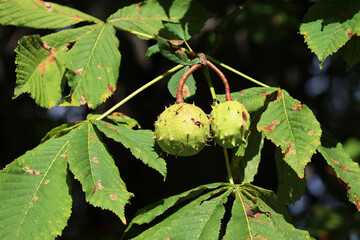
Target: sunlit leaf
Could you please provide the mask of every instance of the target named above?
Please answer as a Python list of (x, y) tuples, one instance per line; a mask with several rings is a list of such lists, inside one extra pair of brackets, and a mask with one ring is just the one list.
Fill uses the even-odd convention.
[(284, 90), (278, 90), (277, 99), (270, 103), (264, 113), (263, 113), (257, 126), (258, 131), (264, 132), (266, 137), (272, 141), (275, 145), (280, 146), (286, 163), (295, 171), (300, 178), (304, 178), (304, 169), (307, 163), (310, 162), (312, 156), (320, 143), (321, 130), (319, 122), (318, 122), (310, 109), (299, 101), (293, 98)]
[(64, 60), (66, 65), (69, 69), (67, 76), (69, 78), (68, 83), (71, 88), (71, 94), (65, 98), (61, 105), (68, 106), (66, 105), (77, 106), (87, 104), (89, 108), (94, 108), (105, 100), (115, 92), (118, 76), (121, 56), (118, 48), (119, 46), (119, 42), (115, 34), (115, 30), (111, 25), (105, 24), (96, 24), (94, 28), (78, 41), (75, 44), (67, 53)]
[(300, 27), (300, 32), (304, 37), (305, 42), (307, 43), (312, 52), (316, 54), (319, 60), (321, 68), (327, 57), (335, 52), (354, 36), (360, 34), (360, 1), (344, 0), (345, 1), (328, 0), (320, 0), (315, 3), (308, 11), (305, 16), (303, 22)]
[(101, 20), (86, 14), (74, 9), (54, 3), (36, 0), (5, 0), (0, 2), (0, 24), (5, 25), (10, 25), (23, 26), (37, 28), (50, 28), (54, 29), (61, 28), (76, 24), (82, 22), (88, 22), (97, 23), (101, 22)]
[(34, 98), (36, 103), (43, 107), (49, 108), (57, 105), (61, 97), (61, 93), (63, 89), (63, 79), (65, 68), (62, 63), (58, 61), (58, 54), (52, 48), (47, 48), (45, 44), (41, 39), (39, 35), (34, 35), (30, 36), (26, 36), (21, 39), (18, 46), (15, 50), (17, 54), (16, 61), (17, 67), (16, 71), (17, 75), (16, 87), (14, 93), (14, 98), (25, 92), (30, 93), (31, 97)]
[(330, 166), (334, 169), (335, 173), (339, 180), (346, 188), (348, 196), (349, 201), (355, 204), (359, 212), (360, 210), (360, 169), (359, 164), (353, 161), (352, 160), (347, 152), (343, 148), (342, 144), (335, 139), (329, 132), (326, 131), (325, 130), (321, 140), (321, 146), (319, 146), (318, 150), (322, 155)]
[(125, 147), (130, 149), (131, 153), (137, 158), (141, 160), (143, 163), (156, 170), (166, 178), (166, 161), (162, 158), (155, 152), (154, 147), (155, 142), (153, 133), (149, 130), (133, 130), (123, 126), (117, 125), (112, 124), (104, 121), (98, 120), (91, 121), (96, 125), (99, 130), (103, 132), (106, 136), (118, 142), (121, 142)]
[(0, 171), (0, 239), (53, 239), (61, 233), (67, 223), (68, 218), (70, 217), (72, 201), (67, 183), (67, 149), (69, 141), (66, 137), (52, 139), (27, 152)]
[(67, 155), (67, 159), (69, 163), (69, 167), (75, 178), (79, 180), (86, 195), (86, 200), (91, 204), (95, 206), (110, 210), (118, 216), (125, 225), (126, 223), (124, 208), (130, 198), (133, 194), (127, 191), (125, 184), (120, 177), (119, 170), (116, 166), (114, 161), (99, 137), (97, 132), (92, 124), (88, 120), (80, 126), (69, 133), (69, 143)]

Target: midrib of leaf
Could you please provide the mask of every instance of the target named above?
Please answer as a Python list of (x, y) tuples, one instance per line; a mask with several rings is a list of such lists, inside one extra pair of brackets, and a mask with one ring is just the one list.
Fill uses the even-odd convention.
[(252, 240), (253, 239), (252, 234), (251, 228), (249, 223), (247, 215), (246, 210), (243, 199), (239, 191), (240, 191), (238, 186), (236, 189), (234, 189), (236, 193), (239, 197), (242, 205), (243, 210), (247, 224), (248, 232), (250, 236), (250, 240)]
[(58, 152), (51, 162), (51, 163), (47, 169), (45, 173), (37, 187), (32, 197), (30, 202), (29, 202), (27, 210), (26, 210), (22, 219), (20, 223), (20, 226), (18, 227), (16, 235), (18, 235), (26, 217), (33, 202), (34, 198), (36, 195), (39, 189), (48, 173), (56, 159), (57, 159), (59, 155), (66, 146), (68, 145), (69, 141), (68, 139), (64, 144), (63, 146)]
[(90, 54), (88, 58), (88, 60), (84, 68), (84, 70), (82, 74), (81, 73), (81, 77), (78, 82), (76, 86), (73, 91), (73, 92), (82, 84), (80, 84), (81, 82), (84, 78), (89, 68), (89, 66), (90, 62), (93, 57), (95, 49), (99, 41), (99, 39), (103, 32), (106, 26), (106, 24), (104, 24), (98, 35)]
[(290, 133), (291, 133), (291, 137), (294, 143), (296, 148), (297, 148), (297, 145), (296, 140), (294, 136), (293, 132), (289, 119), (286, 108), (285, 98), (285, 94), (281, 91), (283, 97), (281, 97), (283, 105), (285, 115), (286, 119), (289, 129)]

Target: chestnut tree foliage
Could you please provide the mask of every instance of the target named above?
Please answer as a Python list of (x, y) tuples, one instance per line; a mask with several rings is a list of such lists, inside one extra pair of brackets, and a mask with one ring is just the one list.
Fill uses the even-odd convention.
[[(180, 79), (190, 68), (189, 64), (198, 64), (198, 57), (187, 41), (202, 29), (204, 23), (215, 15), (193, 0), (148, 0), (127, 6), (116, 11), (104, 21), (69, 7), (39, 0), (0, 0), (0, 24), (45, 29), (62, 29), (48, 35), (32, 35), (23, 37), (16, 48), (16, 71), (17, 77), (14, 98), (27, 92), (35, 103), (44, 108), (87, 105), (88, 109), (94, 109), (115, 93), (117, 82), (122, 80), (119, 69), (122, 60), (116, 31), (126, 31), (145, 41), (152, 40), (155, 44), (148, 49), (147, 57), (159, 54), (178, 65), (146, 84), (127, 99), (105, 113), (93, 112), (83, 121), (64, 124), (50, 130), (38, 145), (13, 161), (0, 171), (0, 239), (52, 239), (61, 235), (71, 214), (72, 202), (71, 187), (68, 180), (72, 176), (80, 182), (87, 201), (94, 206), (113, 211), (127, 227), (123, 238), (147, 239), (312, 239), (307, 231), (297, 229), (291, 224), (286, 206), (297, 201), (305, 190), (305, 167), (317, 151), (321, 154), (347, 189), (348, 199), (360, 210), (360, 168), (349, 156), (338, 141), (322, 127), (310, 109), (283, 89), (268, 86), (247, 76), (208, 55), (208, 60), (254, 82), (254, 87), (246, 89), (237, 89), (231, 93), (232, 99), (241, 102), (251, 115), (251, 132), (246, 146), (224, 150), (229, 177), (228, 182), (206, 184), (164, 199), (140, 210), (134, 219), (126, 219), (125, 207), (135, 195), (128, 190), (115, 164), (120, 158), (112, 156), (102, 138), (111, 138), (129, 150), (133, 156), (162, 175), (165, 182), (167, 173), (165, 155), (160, 153), (152, 130), (140, 129), (137, 121), (114, 110), (138, 93), (166, 76), (170, 76), (168, 84), (169, 92), (175, 97)], [(310, 50), (318, 56), (321, 66), (328, 56), (340, 50), (349, 68), (360, 61), (359, 46), (357, 36), (360, 32), (360, 3), (352, 1), (319, 0), (309, 9), (299, 30)], [(277, 193), (251, 184), (257, 171), (265, 137), (277, 146), (276, 163), (279, 185)], [(196, 94), (196, 80), (190, 75), (183, 89), (185, 100)], [(213, 94), (214, 102), (225, 102), (225, 96)], [(146, 226), (142, 232), (131, 232), (136, 224)], [(69, 94), (65, 95), (65, 86), (70, 88)], [(65, 28), (75, 25), (80, 27)]]

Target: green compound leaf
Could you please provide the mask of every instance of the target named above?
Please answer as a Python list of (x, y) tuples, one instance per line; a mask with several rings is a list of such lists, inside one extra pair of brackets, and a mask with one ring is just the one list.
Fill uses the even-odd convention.
[(106, 20), (120, 30), (128, 31), (144, 39), (153, 39), (158, 35), (160, 30), (164, 28), (163, 21), (172, 22), (176, 23), (181, 22), (181, 26), (186, 26), (187, 22), (191, 22), (189, 30), (190, 35), (192, 36), (200, 31), (207, 19), (214, 16), (200, 6), (196, 1), (188, 0), (176, 0), (171, 2), (166, 0), (148, 0), (119, 9), (116, 13), (113, 14)]
[(39, 35), (33, 35), (31, 36), (26, 36), (21, 39), (18, 46), (15, 50), (17, 54), (16, 60), (17, 68), (16, 67), (17, 77), (16, 86), (14, 94), (14, 98), (25, 92), (30, 93), (31, 97), (34, 98), (36, 103), (43, 107), (50, 108), (58, 104), (61, 97), (61, 93), (63, 89), (63, 79), (65, 68), (62, 63), (58, 61), (59, 53), (48, 47), (46, 45), (41, 39)]
[(322, 154), (324, 158), (327, 162), (334, 170), (340, 182), (346, 187), (349, 201), (355, 204), (359, 212), (360, 210), (360, 168), (358, 163), (354, 162), (349, 155), (343, 148), (342, 144), (335, 139), (328, 131), (324, 131), (321, 141), (321, 146), (319, 146), (318, 151)]
[(111, 25), (105, 24), (97, 24), (94, 28), (78, 41), (75, 44), (67, 53), (64, 60), (65, 64), (69, 69), (69, 72), (67, 76), (69, 78), (68, 82), (71, 89), (70, 95), (65, 98), (61, 105), (68, 106), (78, 106), (87, 104), (89, 108), (94, 108), (103, 102), (115, 92), (121, 57), (118, 47), (119, 47), (119, 42), (115, 34), (115, 30)]
[(266, 137), (272, 141), (276, 146), (280, 146), (286, 163), (295, 171), (300, 178), (304, 178), (304, 168), (311, 159), (311, 157), (320, 143), (321, 130), (320, 125), (311, 111), (306, 105), (301, 104), (301, 102), (293, 98), (284, 90), (278, 90), (277, 99), (271, 102), (261, 117), (257, 125), (257, 131), (264, 132)]
[(304, 194), (306, 187), (306, 178), (299, 179), (297, 174), (294, 171), (288, 164), (283, 161), (281, 151), (278, 147), (275, 152), (276, 168), (277, 168), (278, 184), (277, 194), (279, 201), (286, 205), (295, 203)]
[(360, 1), (344, 0), (345, 1), (328, 0), (320, 0), (315, 3), (308, 11), (304, 18), (303, 22), (300, 27), (300, 32), (304, 37), (305, 41), (311, 50), (313, 52), (318, 56), (321, 68), (327, 57), (335, 52), (354, 36), (360, 34)]
[[(182, 75), (190, 68), (187, 66), (178, 71), (174, 74), (173, 74), (168, 83), (168, 89), (171, 94), (175, 99), (176, 96), (177, 88), (180, 80), (182, 77)], [(183, 87), (183, 93), (184, 99), (186, 99), (192, 97), (196, 92), (196, 83), (194, 78), (192, 74), (187, 78), (187, 79)]]
[(65, 136), (61, 138), (52, 139), (27, 152), (0, 171), (0, 238), (4, 240), (9, 239), (52, 239), (61, 234), (71, 213), (72, 200), (70, 194), (69, 186), (67, 184), (67, 170), (66, 151), (69, 141)]
[[(271, 88), (273, 87), (266, 88), (258, 87), (254, 87), (252, 88), (244, 89), (244, 90), (237, 92), (232, 92), (231, 95), (232, 99), (237, 101), (243, 104), (248, 111), (249, 112), (254, 112), (265, 106), (267, 100), (271, 97), (273, 93), (279, 90), (278, 88)], [(226, 95), (222, 94), (221, 95), (217, 95), (217, 99), (221, 102), (225, 101), (225, 96)]]
[(103, 21), (83, 13), (77, 10), (71, 8), (48, 2), (36, 0), (5, 0), (0, 2), (0, 25), (8, 25), (23, 26), (35, 28), (45, 28), (56, 29), (65, 27), (76, 24), (82, 22), (86, 22), (99, 23)]
[(102, 131), (107, 137), (111, 138), (116, 141), (122, 143), (125, 147), (130, 149), (131, 153), (137, 158), (141, 160), (143, 163), (156, 170), (166, 178), (166, 164), (165, 160), (156, 153), (154, 149), (155, 142), (153, 132), (149, 130), (133, 130), (123, 126), (116, 125), (100, 120), (93, 120), (92, 123), (94, 123), (100, 131)]
[(69, 163), (69, 167), (75, 178), (79, 180), (86, 195), (86, 200), (91, 204), (95, 206), (110, 210), (118, 216), (125, 225), (126, 221), (124, 213), (124, 208), (133, 194), (127, 191), (125, 184), (120, 177), (118, 168), (117, 168), (113, 159), (110, 155), (99, 137), (97, 132), (91, 122), (87, 121), (75, 129), (68, 134), (69, 138), (69, 144), (67, 154), (67, 158)]
[[(282, 213), (286, 213), (286, 208), (277, 199), (275, 194), (271, 191), (259, 188), (250, 184), (238, 185), (233, 185), (225, 183), (216, 183), (205, 185), (160, 201), (141, 210), (131, 223), (126, 231), (127, 239), (205, 239), (232, 239), (237, 240), (258, 239), (312, 239), (306, 231), (297, 230), (285, 220)], [(139, 234), (138, 231), (134, 231), (137, 236), (131, 236), (132, 230), (136, 229), (136, 225), (141, 225), (147, 224), (148, 229)]]

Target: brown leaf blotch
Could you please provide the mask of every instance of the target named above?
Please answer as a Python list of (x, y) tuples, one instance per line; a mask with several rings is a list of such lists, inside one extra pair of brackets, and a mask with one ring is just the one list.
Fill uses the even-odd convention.
[(272, 91), (267, 91), (269, 92), (266, 92), (260, 95), (260, 96), (264, 96), (264, 97), (272, 93)]
[(360, 204), (358, 199), (355, 195), (354, 197), (354, 201), (358, 211), (360, 212)]
[(104, 66), (102, 64), (98, 64), (97, 66), (98, 68), (102, 68)]
[(37, 201), (39, 199), (36, 195), (34, 198), (33, 196), (33, 201)]
[(108, 128), (116, 132), (118, 132), (116, 129), (112, 128), (109, 124), (105, 123), (103, 125)]
[(97, 194), (98, 189), (97, 188), (94, 184), (93, 188), (94, 186), (94, 194)]
[(82, 93), (81, 98), (80, 102), (82, 104), (80, 105), (85, 105), (86, 103), (85, 97)]
[(329, 159), (331, 160), (333, 164), (339, 164), (339, 162), (331, 158)]
[(49, 179), (45, 181), (44, 184), (46, 185), (51, 181)]
[(134, 149), (140, 153), (142, 151), (140, 149), (136, 148)]
[(103, 190), (104, 188), (101, 182), (101, 180), (99, 180), (97, 181), (98, 189)]
[(282, 96), (282, 92), (280, 91), (277, 92), (277, 98), (273, 101), (276, 102), (280, 100)]
[(308, 135), (312, 136), (314, 131), (312, 130), (308, 132)]
[(182, 92), (183, 96), (185, 97), (189, 97), (190, 95), (190, 91), (189, 87), (185, 84), (183, 87)]
[(117, 199), (117, 195), (115, 194), (111, 194), (110, 196), (111, 200), (116, 200)]
[(97, 164), (99, 163), (99, 159), (96, 157), (95, 156), (92, 160), (92, 163), (93, 161), (96, 165)]
[(278, 120), (273, 121), (270, 125), (268, 125), (264, 126), (263, 129), (263, 130), (267, 130), (269, 132), (273, 132), (274, 128), (275, 130), (275, 125), (280, 124), (280, 121)]
[(348, 172), (348, 167), (347, 167), (343, 165), (341, 165), (340, 168), (341, 169), (347, 172)]
[(23, 167), (23, 170), (28, 173), (32, 175), (40, 175), (40, 172), (35, 170), (32, 170), (27, 167)]
[(114, 92), (114, 87), (110, 85), (107, 85), (107, 90), (110, 91), (111, 94), (115, 93)]
[(51, 4), (47, 2), (40, 0), (40, 2), (45, 8), (46, 6), (47, 11), (50, 12), (53, 10)]
[(60, 156), (64, 159), (66, 159), (67, 155), (67, 150), (62, 154)]
[(310, 39), (310, 36), (306, 34), (304, 34), (305, 38)]
[(82, 68), (75, 70), (74, 73), (76, 75), (81, 75), (84, 69)]
[(293, 107), (292, 110), (295, 111), (302, 110), (303, 108), (303, 104), (302, 106), (301, 102), (299, 102), (296, 104), (297, 105)]

